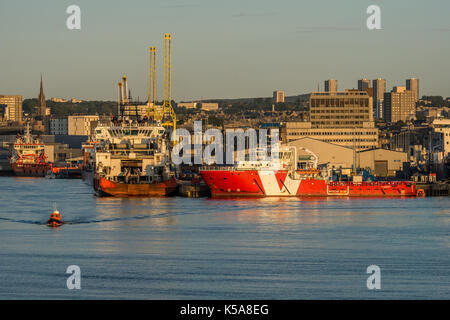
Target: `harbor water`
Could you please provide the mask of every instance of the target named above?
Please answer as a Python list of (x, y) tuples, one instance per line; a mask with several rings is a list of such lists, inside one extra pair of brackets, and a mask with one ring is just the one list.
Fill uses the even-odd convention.
[[(156, 198), (101, 198), (94, 196), (92, 188), (80, 180), (0, 177), (0, 299), (450, 299), (450, 197), (406, 198), (266, 198), (262, 199)], [(78, 265), (81, 271), (81, 289), (68, 290), (66, 282), (69, 276), (66, 271), (70, 265)], [(366, 268), (371, 265), (379, 266), (381, 289), (369, 290), (366, 283), (369, 275)], [(55, 204), (66, 224), (58, 228), (49, 228), (45, 224)]]

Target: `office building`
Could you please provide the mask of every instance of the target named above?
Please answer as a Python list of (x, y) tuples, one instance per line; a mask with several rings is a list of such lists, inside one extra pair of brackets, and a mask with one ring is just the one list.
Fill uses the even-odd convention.
[(365, 90), (371, 87), (370, 82), (371, 81), (365, 78), (358, 80), (358, 90), (361, 91), (367, 91)]
[(415, 102), (416, 95), (415, 91), (408, 90), (403, 86), (395, 86), (391, 92), (384, 94), (384, 118), (386, 122), (395, 123), (399, 121), (407, 122), (415, 119), (416, 109), (416, 100)]
[(320, 127), (362, 127), (365, 122), (373, 122), (372, 107), (372, 99), (367, 92), (355, 90), (347, 90), (342, 92), (313, 92), (310, 97), (310, 120), (313, 126)]
[(49, 134), (54, 135), (67, 135), (68, 133), (68, 118), (64, 117), (65, 118), (53, 118), (49, 120)]
[(289, 143), (296, 140), (308, 137), (325, 142), (330, 143), (344, 147), (350, 148), (357, 151), (377, 148), (379, 143), (378, 142), (379, 130), (374, 126), (374, 122), (366, 122), (363, 127), (331, 128), (319, 128), (312, 126), (311, 122), (286, 122), (281, 129), (280, 138), (285, 143)]
[(415, 101), (416, 103), (419, 99), (419, 79), (413, 78), (411, 78), (406, 80), (406, 89), (415, 92)]
[(338, 89), (337, 80), (331, 79), (325, 81), (325, 86), (324, 91), (327, 92), (336, 92)]
[(278, 90), (273, 92), (273, 102), (276, 103), (284, 103), (285, 101), (285, 92), (282, 90)]
[(435, 119), (432, 124), (432, 125), (434, 132), (442, 134), (442, 136), (440, 140), (441, 146), (440, 144), (440, 149), (442, 150), (444, 158), (445, 157), (450, 156), (450, 119)]
[(384, 96), (386, 89), (386, 80), (379, 78), (377, 79), (372, 81), (373, 95), (373, 113), (374, 119), (380, 120), (383, 119), (384, 113), (383, 109), (384, 103)]
[(93, 115), (95, 116), (92, 115), (88, 116), (68, 116), (68, 135), (91, 135), (92, 132), (95, 128), (98, 122), (99, 118), (99, 116)]
[(9, 121), (18, 122), (22, 122), (23, 118), (22, 109), (22, 96), (20, 95), (0, 95), (0, 105), (4, 105), (4, 120)]
[(378, 129), (374, 126), (372, 111), (372, 98), (367, 91), (353, 90), (338, 92), (313, 92), (310, 97), (310, 122), (287, 122), (282, 129), (281, 134), (282, 141), (289, 142), (307, 137), (342, 146), (358, 150), (364, 150), (378, 147)]

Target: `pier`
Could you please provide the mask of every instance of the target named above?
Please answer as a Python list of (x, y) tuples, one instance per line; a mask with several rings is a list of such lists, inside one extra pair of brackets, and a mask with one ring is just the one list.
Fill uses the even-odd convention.
[(417, 190), (422, 189), (424, 190), (427, 197), (442, 196), (449, 196), (450, 194), (450, 184), (445, 182), (433, 182), (431, 183), (417, 183)]
[(180, 181), (182, 180), (178, 181), (178, 195), (184, 197), (194, 198), (205, 197), (209, 196), (210, 193), (209, 188), (204, 182), (195, 183), (191, 181)]

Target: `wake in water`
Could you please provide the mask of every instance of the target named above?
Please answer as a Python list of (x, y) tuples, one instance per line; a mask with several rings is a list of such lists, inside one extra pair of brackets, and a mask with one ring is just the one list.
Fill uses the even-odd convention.
[[(84, 219), (78, 219), (66, 221), (66, 219), (63, 224), (75, 225), (82, 224), (88, 224), (121, 221), (138, 220), (158, 218), (163, 218), (181, 215), (185, 214), (181, 212), (180, 213), (170, 214), (162, 213), (164, 214), (148, 215), (142, 215), (130, 217), (119, 217), (115, 218), (97, 219), (86, 220)], [(22, 220), (0, 217), (0, 220), (17, 223), (37, 225), (47, 225), (47, 220), (43, 221)]]

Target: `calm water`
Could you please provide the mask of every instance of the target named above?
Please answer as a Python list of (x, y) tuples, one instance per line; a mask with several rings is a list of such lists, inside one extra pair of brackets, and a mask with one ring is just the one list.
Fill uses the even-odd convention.
[[(431, 298), (450, 299), (450, 198), (366, 199), (316, 199), (280, 198), (233, 200), (191, 199), (183, 198), (135, 199), (96, 198), (92, 193), (92, 189), (80, 180), (51, 180), (27, 178), (0, 177), (0, 299), (108, 299), (112, 298), (157, 299), (364, 299), (392, 298), (401, 299)], [(81, 290), (68, 290), (66, 286), (66, 267), (74, 264), (81, 267)], [(366, 267), (373, 264), (381, 267), (381, 290), (368, 290), (366, 286)], [(53, 208), (53, 201), (69, 224), (52, 230), (44, 224)]]

